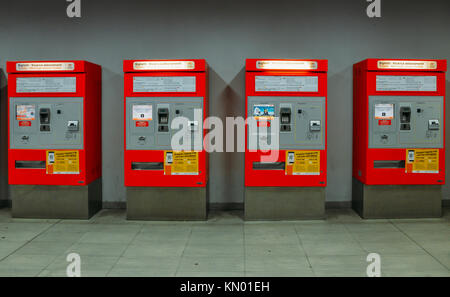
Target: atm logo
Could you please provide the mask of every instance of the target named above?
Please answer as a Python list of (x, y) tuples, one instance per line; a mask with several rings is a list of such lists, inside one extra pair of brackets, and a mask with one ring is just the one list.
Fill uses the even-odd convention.
[(147, 121), (136, 121), (135, 125), (137, 126), (135, 127), (147, 127), (149, 126), (149, 122)]
[(30, 127), (32, 125), (31, 121), (19, 121), (19, 126), (22, 127)]
[(382, 119), (384, 120), (379, 120), (378, 123), (378, 125), (382, 126), (391, 125), (391, 120), (390, 120)]

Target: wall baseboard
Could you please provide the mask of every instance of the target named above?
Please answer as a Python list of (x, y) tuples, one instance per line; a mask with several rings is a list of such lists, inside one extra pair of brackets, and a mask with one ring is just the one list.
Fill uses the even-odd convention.
[(229, 211), (240, 210), (244, 210), (244, 203), (210, 203), (209, 206), (209, 210), (214, 211)]
[[(209, 203), (209, 210), (216, 211), (223, 211), (244, 210), (244, 203)], [(351, 201), (343, 201), (341, 202), (337, 201), (330, 202), (326, 202), (325, 209), (346, 209), (351, 208)], [(126, 209), (126, 202), (116, 202), (104, 201), (103, 204), (103, 209)], [(11, 200), (0, 200), (0, 208), (4, 207), (11, 208)], [(445, 199), (447, 200), (442, 200), (442, 207), (450, 207), (450, 199)]]
[(352, 207), (352, 201), (328, 201), (330, 202), (325, 202), (325, 209), (348, 209)]
[(126, 209), (126, 202), (119, 202), (103, 201), (102, 205), (103, 207), (103, 209)]

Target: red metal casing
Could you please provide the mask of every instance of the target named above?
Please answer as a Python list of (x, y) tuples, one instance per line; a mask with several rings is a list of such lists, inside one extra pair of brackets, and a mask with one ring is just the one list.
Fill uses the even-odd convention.
[[(203, 121), (208, 117), (209, 103), (208, 65), (204, 59), (175, 59), (173, 60), (126, 60), (123, 62), (124, 78), (124, 118), (126, 121), (126, 97), (203, 97)], [(136, 187), (206, 187), (209, 175), (209, 167), (208, 154), (203, 147), (199, 154), (199, 175), (165, 175), (163, 170), (132, 170), (131, 162), (164, 162), (164, 150), (128, 150), (126, 144), (127, 133), (126, 132), (127, 126), (125, 121), (124, 128), (124, 133), (125, 137), (124, 146), (125, 153), (124, 157), (125, 179), (125, 186)], [(172, 76), (196, 76), (196, 92), (162, 92), (140, 93), (133, 91), (133, 77), (138, 76), (153, 76), (157, 77)], [(152, 62), (154, 61), (179, 61), (194, 62), (195, 67), (191, 69), (143, 70), (137, 70), (133, 67), (135, 62)], [(203, 135), (208, 134), (203, 124)]]
[[(378, 61), (418, 61), (410, 59), (367, 59), (354, 65), (353, 70), (353, 170), (353, 177), (368, 185), (396, 185), (431, 184), (440, 185), (445, 184), (445, 75), (447, 68), (447, 60), (437, 60), (417, 59), (421, 61), (438, 63), (435, 69), (394, 69), (378, 68)], [(373, 165), (375, 160), (406, 160), (406, 148), (369, 148), (369, 96), (443, 96), (444, 100), (444, 104), (442, 124), (443, 134), (443, 147), (439, 149), (439, 173), (406, 173), (404, 168), (392, 168), (376, 169)], [(437, 91), (376, 91), (376, 75), (403, 76), (437, 76)]]
[[(325, 119), (327, 119), (327, 83), (328, 60), (315, 60), (293, 59), (286, 60), (282, 59), (246, 59), (246, 111), (245, 115), (248, 119), (248, 96), (273, 96), (275, 102), (277, 97), (281, 96), (312, 97), (325, 97)], [(246, 125), (245, 174), (245, 186), (252, 187), (325, 187), (327, 183), (327, 120), (324, 129), (325, 150), (320, 150), (320, 175), (285, 175), (284, 170), (254, 170), (252, 164), (261, 161), (261, 156), (269, 154), (259, 151), (250, 151), (248, 147), (248, 125)], [(255, 76), (318, 76), (318, 92), (259, 92), (255, 91)], [(257, 61), (296, 61), (317, 62), (317, 68), (309, 70), (290, 70), (288, 69), (276, 70), (261, 69), (257, 67)], [(278, 162), (286, 162), (286, 150), (279, 150)]]
[[(101, 153), (102, 149), (101, 132), (101, 66), (85, 61), (58, 61), (21, 61), (7, 62), (8, 82), (8, 174), (9, 184), (14, 185), (63, 185), (84, 186), (101, 177), (102, 173), (102, 158)], [(84, 148), (79, 150), (79, 174), (47, 174), (45, 169), (19, 169), (15, 167), (15, 161), (46, 161), (46, 149), (10, 149), (10, 117), (13, 116), (9, 113), (10, 107), (10, 98), (17, 98), (19, 97), (58, 97), (62, 98), (67, 97), (83, 97), (83, 126)], [(76, 92), (72, 93), (18, 93), (16, 90), (16, 80), (21, 77), (76, 77)], [(74, 67), (70, 70), (17, 70), (17, 63), (34, 63), (38, 64), (47, 63), (73, 63)], [(73, 149), (67, 149), (73, 151)]]

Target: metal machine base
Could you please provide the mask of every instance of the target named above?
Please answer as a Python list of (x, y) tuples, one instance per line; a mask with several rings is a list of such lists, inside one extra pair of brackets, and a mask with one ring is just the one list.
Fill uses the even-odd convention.
[(10, 190), (12, 205), (12, 216), (15, 218), (30, 218), (53, 219), (89, 219), (102, 208), (102, 180), (100, 178), (85, 186), (24, 185), (11, 185)]
[(194, 187), (190, 188), (182, 187), (127, 187), (127, 220), (206, 220), (208, 207), (208, 187)]
[(369, 219), (374, 219), (417, 218), (429, 218), (440, 217), (442, 214), (442, 194), (440, 185), (365, 185), (353, 177), (353, 193), (352, 204), (353, 208), (362, 218)]
[(314, 219), (321, 219), (325, 218), (325, 187), (245, 187), (245, 220), (291, 220)]

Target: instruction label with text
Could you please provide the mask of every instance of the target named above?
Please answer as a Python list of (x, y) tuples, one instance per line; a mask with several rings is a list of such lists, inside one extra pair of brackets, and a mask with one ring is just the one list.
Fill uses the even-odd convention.
[(407, 149), (406, 152), (406, 164), (405, 173), (439, 173), (439, 149)]
[(376, 75), (376, 91), (437, 91), (437, 76), (398, 76)]
[(80, 174), (79, 163), (79, 151), (69, 151), (48, 150), (46, 153), (46, 174)]
[(299, 150), (295, 151), (286, 151), (286, 155), (285, 174), (288, 175), (320, 175), (320, 151), (302, 151)]
[(199, 175), (199, 159), (198, 152), (166, 151), (164, 153), (164, 175)]
[(255, 91), (258, 92), (314, 92), (318, 92), (318, 76), (255, 76)]
[(133, 92), (196, 92), (196, 76), (170, 76), (160, 77), (138, 76), (133, 77)]
[(76, 93), (76, 77), (18, 77), (16, 81), (16, 92), (19, 93)]

